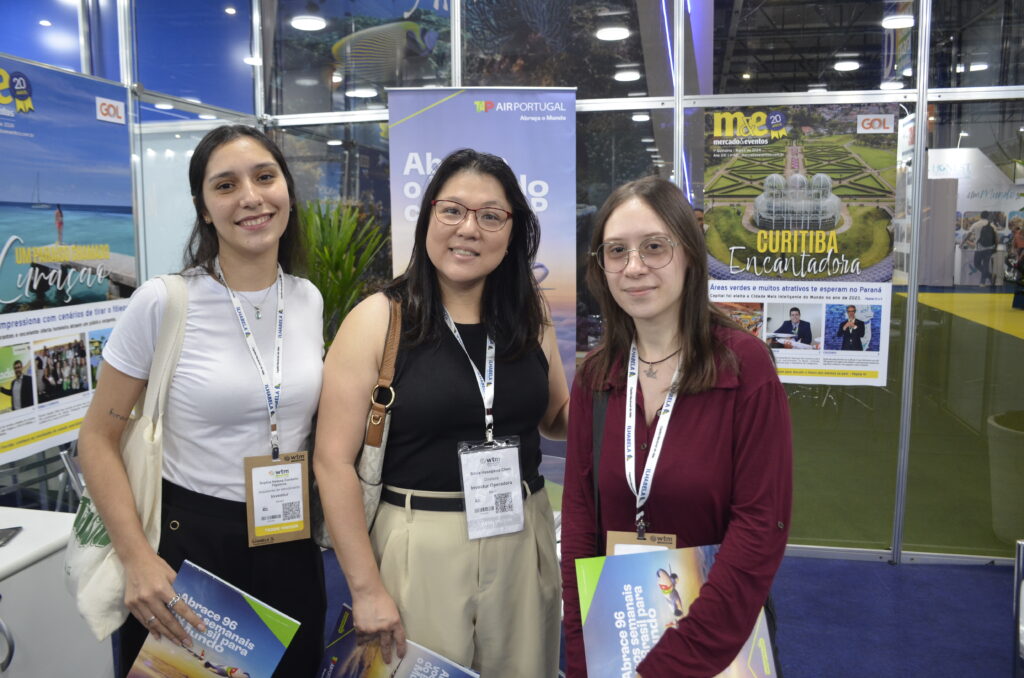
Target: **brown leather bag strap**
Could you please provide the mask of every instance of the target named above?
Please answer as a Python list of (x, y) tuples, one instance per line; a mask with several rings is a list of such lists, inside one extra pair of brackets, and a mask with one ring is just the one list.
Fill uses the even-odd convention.
[(401, 331), (401, 307), (399, 303), (389, 299), (390, 314), (387, 334), (378, 381), (371, 393), (371, 406), (364, 440), (364, 444), (379, 448), (383, 441), (385, 418), (388, 410), (394, 402), (395, 395), (391, 385), (394, 375), (397, 354)]

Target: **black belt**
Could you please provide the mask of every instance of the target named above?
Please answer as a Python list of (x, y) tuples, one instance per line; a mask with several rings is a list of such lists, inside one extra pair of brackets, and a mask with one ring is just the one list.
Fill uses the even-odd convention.
[[(460, 497), (430, 497), (413, 494), (411, 498), (411, 509), (418, 510), (453, 512), (461, 512), (465, 510), (464, 500)], [(381, 494), (381, 501), (400, 507), (405, 507), (407, 494), (384, 488)], [(542, 490), (545, 483), (543, 476), (539, 475), (526, 482), (530, 495)], [(524, 489), (523, 493), (524, 499), (527, 495)]]

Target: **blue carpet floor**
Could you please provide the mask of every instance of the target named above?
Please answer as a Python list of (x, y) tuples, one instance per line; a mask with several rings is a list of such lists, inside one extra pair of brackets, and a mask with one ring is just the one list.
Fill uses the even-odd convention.
[(934, 565), (905, 565), (894, 567), (885, 563), (786, 557), (775, 580), (773, 592), (778, 619), (778, 642), (784, 678), (919, 678), (991, 678), (1012, 676), (1013, 628), (1012, 612), (1013, 572), (1011, 567)]
[[(799, 557), (785, 558), (772, 589), (778, 618), (778, 642), (784, 678), (1002, 678), (1012, 675), (1012, 568), (991, 566), (909, 565), (894, 567), (883, 563)], [(328, 602), (327, 628), (330, 632), (349, 593), (332, 551), (324, 552)]]

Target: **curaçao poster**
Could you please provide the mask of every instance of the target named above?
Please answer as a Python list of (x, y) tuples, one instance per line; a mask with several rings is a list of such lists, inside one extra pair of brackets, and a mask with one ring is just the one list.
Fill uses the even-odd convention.
[(91, 362), (137, 283), (126, 91), (121, 85), (0, 56), (0, 218), (0, 465), (74, 439), (96, 383)]
[(891, 226), (895, 208), (898, 104), (830, 104), (781, 107), (710, 109), (706, 112), (704, 203), (711, 296), (748, 330), (767, 342), (774, 351), (781, 380), (792, 383), (844, 385), (882, 385), (886, 384), (893, 262)]

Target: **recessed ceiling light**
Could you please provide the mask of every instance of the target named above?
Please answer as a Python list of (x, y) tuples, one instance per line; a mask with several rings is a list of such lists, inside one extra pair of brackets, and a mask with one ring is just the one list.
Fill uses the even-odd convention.
[(161, 110), (171, 110), (175, 107), (171, 104), (167, 103), (156, 103), (154, 108)]
[(595, 35), (599, 40), (606, 41), (616, 41), (623, 40), (629, 37), (630, 33), (629, 29), (625, 26), (617, 24), (612, 24), (601, 27), (597, 30)]
[(632, 114), (631, 119), (635, 122), (646, 122), (650, 120), (650, 115), (646, 112), (637, 112)]
[(650, 146), (645, 148), (645, 150), (652, 153), (658, 153), (659, 149), (655, 146)]
[(649, 144), (654, 143), (655, 139), (651, 137), (644, 137), (640, 139), (641, 143)]
[(969, 65), (969, 71), (974, 72), (983, 71), (987, 70), (989, 66), (988, 66), (987, 62), (974, 62)]
[(46, 27), (48, 27), (52, 26), (52, 22), (46, 19), (38, 21), (39, 25)]
[(260, 57), (251, 56), (243, 58), (243, 62), (246, 64), (252, 66), (257, 66), (262, 65), (262, 61)]
[(961, 63), (957, 63), (955, 67), (955, 72), (958, 73), (964, 73), (966, 70), (965, 65)]
[(907, 67), (903, 69), (902, 74), (905, 77), (912, 77), (913, 75), (913, 71), (912, 67)]
[(834, 65), (834, 69), (841, 72), (852, 71), (859, 69), (860, 65), (858, 61), (852, 60), (843, 60), (837, 61)]
[(229, 15), (235, 15), (237, 10), (233, 7), (229, 6), (224, 8), (224, 12)]
[(291, 26), (297, 30), (312, 31), (323, 30), (326, 26), (326, 20), (321, 17), (312, 15), (301, 15), (294, 17), (291, 21)]
[(914, 26), (915, 22), (914, 16), (910, 14), (896, 14), (885, 17), (882, 21), (881, 24), (883, 28), (891, 30), (909, 28)]
[(204, 120), (215, 120), (217, 116), (210, 114), (200, 114), (199, 113), (198, 118)]
[(752, 75), (748, 72), (746, 72), (741, 75), (741, 79), (747, 80), (751, 79)]
[(175, 138), (179, 139), (181, 138), (181, 134), (180, 133), (176, 133), (175, 136)]
[(879, 89), (886, 90), (898, 90), (904, 88), (904, 84), (900, 81), (884, 81), (879, 85)]
[(295, 79), (295, 84), (297, 85), (306, 87), (311, 86), (315, 86), (319, 84), (319, 80), (315, 78), (305, 77)]
[(1018, 131), (1020, 132), (1024, 132), (1024, 127), (1020, 127)]
[(641, 74), (639, 70), (630, 68), (631, 69), (625, 69), (617, 70), (613, 76), (616, 81), (623, 82), (631, 82), (640, 80)]
[(198, 104), (202, 103), (200, 99), (195, 97), (185, 97), (184, 100), (187, 101)]
[(339, 146), (343, 144), (343, 141), (338, 139), (332, 139), (325, 142), (329, 146)]
[(346, 89), (345, 96), (356, 98), (371, 98), (377, 96), (378, 93), (376, 87), (363, 85), (361, 86), (354, 86)]

